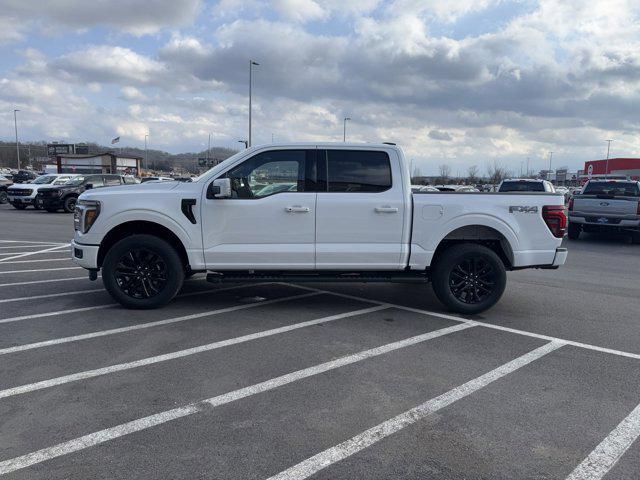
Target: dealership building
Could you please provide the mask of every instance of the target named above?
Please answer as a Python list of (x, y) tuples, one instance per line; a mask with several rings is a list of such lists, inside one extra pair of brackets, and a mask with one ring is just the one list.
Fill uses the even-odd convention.
[(57, 173), (96, 174), (104, 174), (115, 173), (123, 175), (129, 175), (140, 176), (141, 172), (141, 157), (131, 156), (121, 156), (106, 152), (108, 153), (90, 154), (66, 154), (56, 155), (56, 167)]
[(586, 180), (592, 178), (627, 178), (635, 180), (640, 179), (640, 158), (609, 158), (611, 159), (595, 160), (585, 162), (585, 166), (580, 179)]

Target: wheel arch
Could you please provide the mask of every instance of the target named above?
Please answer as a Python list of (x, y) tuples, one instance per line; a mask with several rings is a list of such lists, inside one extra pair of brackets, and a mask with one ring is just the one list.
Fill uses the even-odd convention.
[(449, 231), (439, 242), (434, 252), (431, 264), (435, 263), (444, 251), (448, 248), (453, 245), (464, 243), (474, 243), (486, 246), (495, 252), (503, 262), (506, 268), (509, 269), (513, 267), (514, 259), (514, 253), (512, 243), (504, 233), (493, 226), (489, 226), (484, 224), (476, 224), (457, 227)]
[(139, 234), (144, 234), (156, 236), (166, 241), (175, 248), (186, 270), (188, 269), (190, 264), (187, 252), (185, 246), (178, 236), (167, 227), (155, 222), (144, 220), (136, 220), (122, 223), (112, 228), (104, 237), (99, 247), (97, 259), (97, 266), (101, 267), (105, 257), (110, 248), (122, 239), (128, 236)]

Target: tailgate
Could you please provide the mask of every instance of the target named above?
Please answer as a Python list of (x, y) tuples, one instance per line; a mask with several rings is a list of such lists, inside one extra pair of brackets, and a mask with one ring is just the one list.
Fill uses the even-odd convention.
[(636, 215), (638, 207), (638, 198), (634, 197), (617, 197), (612, 198), (604, 196), (600, 197), (596, 196), (575, 196), (573, 211), (575, 213), (579, 212), (589, 214), (623, 216), (630, 215)]

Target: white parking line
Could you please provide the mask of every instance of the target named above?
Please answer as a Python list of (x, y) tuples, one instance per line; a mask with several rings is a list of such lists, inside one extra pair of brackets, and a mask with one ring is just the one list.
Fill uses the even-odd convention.
[[(32, 253), (28, 251), (26, 252), (6, 252), (0, 253), (0, 256), (21, 255), (19, 254), (28, 253)], [(54, 251), (46, 252), (44, 253), (51, 254), (65, 254), (69, 255), (68, 251), (63, 251), (58, 250)], [(0, 249), (2, 248), (1, 246)], [(22, 248), (24, 247), (19, 247)]]
[(63, 244), (57, 246), (39, 250), (31, 252), (19, 254), (9, 257), (0, 259), (0, 262), (5, 262), (8, 260), (13, 260), (18, 258), (50, 252), (64, 248), (68, 247), (70, 244)]
[[(77, 291), (56, 293), (39, 295), (33, 295), (24, 297), (20, 297), (5, 299), (0, 299), (0, 303), (7, 303), (19, 301), (32, 300), (38, 299), (60, 297), (80, 294), (100, 292), (104, 292), (105, 290), (103, 287), (98, 289), (90, 289)], [(85, 276), (81, 278), (86, 278)]]
[(77, 277), (61, 278), (41, 280), (27, 281), (10, 283), (0, 284), (0, 287), (11, 286), (16, 286), (36, 284), (45, 283), (62, 282), (66, 281), (79, 280), (88, 280), (88, 276), (83, 276), (81, 277)]
[(640, 405), (638, 405), (574, 470), (567, 478), (567, 480), (601, 480), (613, 467), (640, 435)]
[(354, 316), (370, 313), (388, 308), (384, 306), (377, 306), (334, 315), (258, 332), (190, 348), (128, 362), (62, 376), (46, 380), (14, 387), (0, 391), (0, 398), (4, 398), (68, 383), (100, 376), (180, 358), (214, 350), (299, 329), (319, 324), (326, 323)]
[[(50, 244), (34, 245), (10, 245), (8, 246), (0, 244), (0, 250), (12, 250), (24, 248), (37, 248), (52, 247), (60, 245), (61, 244), (52, 243), (48, 243)], [(21, 253), (23, 252), (19, 252), (17, 253)]]
[(446, 314), (439, 313), (392, 303), (384, 302), (357, 296), (339, 293), (336, 292), (283, 282), (278, 282), (283, 285), (294, 286), (302, 289), (319, 292), (353, 300), (366, 301), (377, 304), (383, 304), (390, 305), (396, 308), (408, 311), (455, 321), (464, 322), (472, 321), (475, 325), (492, 329), (530, 337), (548, 341), (560, 342), (566, 345), (619, 356), (636, 359), (640, 359), (640, 354), (589, 344), (551, 336), (498, 325), (464, 318)]
[(21, 270), (5, 271), (0, 271), (0, 275), (5, 274), (9, 274), (30, 273), (39, 272), (56, 271), (76, 269), (81, 269), (84, 267), (62, 267), (58, 268), (38, 269)]
[(126, 435), (137, 432), (206, 410), (286, 385), (307, 378), (419, 343), (471, 327), (471, 325), (461, 324), (445, 328), (366, 350), (293, 372), (259, 383), (201, 401), (155, 414), (88, 434), (78, 438), (7, 460), (0, 462), (0, 475), (5, 474), (107, 442)]
[(481, 389), (495, 381), (511, 373), (561, 347), (562, 343), (550, 342), (487, 373), (463, 384), (418, 406), (404, 412), (355, 436), (344, 442), (328, 449), (272, 477), (267, 480), (300, 480), (305, 479), (325, 468), (371, 446), (385, 438), (424, 418)]
[(0, 244), (5, 243), (15, 244), (16, 243), (31, 244), (35, 246), (59, 245), (68, 245), (68, 243), (64, 242), (31, 241), (21, 240), (0, 240)]
[[(11, 264), (22, 264), (31, 263), (46, 262), (67, 261), (71, 262), (72, 260), (70, 256), (64, 258), (43, 259), (21, 260), (17, 260), (13, 261), (3, 262), (2, 265)], [(0, 259), (1, 262), (3, 260), (1, 259)], [(54, 252), (49, 252), (52, 253)]]
[[(194, 314), (152, 322), (150, 322), (112, 329), (65, 337), (0, 349), (0, 355), (29, 350), (42, 347), (104, 336), (179, 322), (216, 314), (249, 308), (260, 305), (266, 305), (281, 301), (320, 295), (320, 293), (310, 292), (306, 294), (302, 294), (254, 303), (235, 306)], [(257, 284), (246, 284), (225, 288), (213, 289), (186, 293), (178, 296), (175, 298), (187, 297), (207, 293), (213, 293), (254, 286)], [(53, 312), (53, 314), (62, 314), (84, 310), (82, 309)], [(98, 308), (105, 308), (118, 305), (116, 304), (100, 305)], [(9, 321), (16, 321), (24, 319), (19, 317), (15, 317)], [(3, 318), (0, 323), (8, 323)], [(47, 315), (35, 314), (42, 316), (49, 316)], [(90, 309), (95, 307), (86, 307)]]

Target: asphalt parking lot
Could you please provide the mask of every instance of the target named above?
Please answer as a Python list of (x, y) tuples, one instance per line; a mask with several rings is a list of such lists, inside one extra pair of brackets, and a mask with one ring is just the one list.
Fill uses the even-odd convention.
[(186, 282), (182, 294), (164, 310), (130, 311), (117, 307), (107, 293), (69, 260), (66, 244), (72, 236), (72, 217), (0, 205), (0, 475), (10, 479), (384, 479), (638, 479), (640, 473), (640, 337), (640, 248), (623, 237), (591, 236), (569, 243), (569, 263), (558, 271), (532, 270), (509, 273), (507, 290), (499, 305), (481, 315), (465, 318), (443, 312), (428, 286), (395, 284), (211, 285), (200, 275)]

